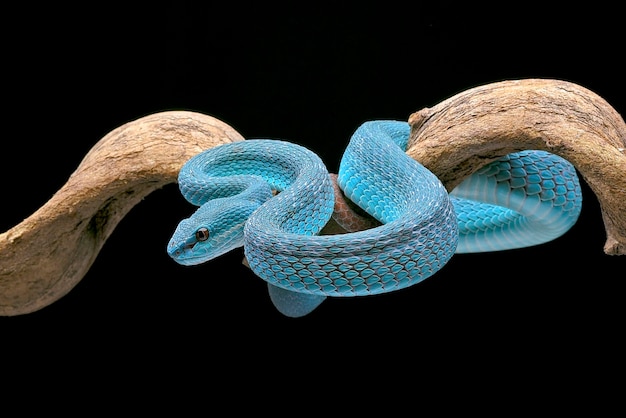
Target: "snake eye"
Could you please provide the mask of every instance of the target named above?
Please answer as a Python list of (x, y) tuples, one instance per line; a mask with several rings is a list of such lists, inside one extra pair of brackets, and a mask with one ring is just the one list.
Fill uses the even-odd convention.
[(197, 241), (206, 241), (209, 237), (209, 232), (207, 228), (203, 227), (201, 227), (195, 232), (195, 236)]

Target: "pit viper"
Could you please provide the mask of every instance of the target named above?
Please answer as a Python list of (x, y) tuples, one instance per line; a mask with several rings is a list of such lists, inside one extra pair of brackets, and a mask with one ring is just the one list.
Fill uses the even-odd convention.
[(575, 168), (565, 159), (546, 151), (528, 150), (512, 153), (486, 165), (468, 177), (449, 193), (434, 174), (406, 154), (410, 131), (408, 122), (392, 120), (366, 121), (354, 131), (341, 159), (336, 179), (342, 193), (376, 221), (377, 225), (368, 229), (336, 235), (319, 235), (333, 214), (336, 199), (331, 176), (320, 157), (301, 145), (277, 139), (253, 139), (220, 145), (197, 154), (185, 163), (178, 175), (179, 189), (186, 200), (197, 207), (191, 216), (179, 222), (167, 246), (168, 255), (181, 265), (198, 265), (242, 246), (251, 271), (267, 282), (270, 299), (279, 312), (289, 317), (299, 317), (309, 314), (327, 298), (372, 295), (402, 289), (422, 281), (442, 269), (455, 253), (497, 251), (537, 245), (558, 238), (574, 225), (581, 211), (582, 194)]

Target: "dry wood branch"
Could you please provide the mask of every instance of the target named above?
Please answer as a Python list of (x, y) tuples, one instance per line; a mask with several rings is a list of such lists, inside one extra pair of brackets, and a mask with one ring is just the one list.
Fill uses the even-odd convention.
[[(153, 191), (175, 181), (179, 170), (186, 160), (201, 151), (224, 143), (243, 140), (242, 136), (225, 123), (207, 115), (183, 111), (157, 113), (128, 123), (110, 132), (93, 147), (67, 182), (45, 205), (21, 223), (0, 235), (0, 315), (9, 316), (33, 312), (54, 302), (71, 290), (85, 275), (105, 242), (119, 222), (140, 200)], [(412, 127), (408, 154), (433, 171), (450, 190), (472, 172), (489, 161), (508, 153), (525, 149), (543, 149), (562, 156), (572, 162), (595, 193), (600, 203), (607, 234), (606, 254), (626, 254), (626, 126), (620, 115), (598, 95), (578, 85), (561, 81), (531, 79), (490, 84), (465, 91), (431, 108), (414, 113), (409, 120)], [(339, 233), (337, 226), (330, 224), (324, 233)]]
[(626, 125), (620, 115), (603, 98), (579, 85), (559, 80), (539, 79), (526, 79), (498, 82), (466, 90), (430, 108), (423, 109), (410, 115), (411, 135), (407, 153), (435, 173), (450, 190), (482, 165), (508, 153), (528, 149), (542, 149), (561, 156), (572, 163), (596, 195), (601, 207), (607, 238), (604, 248), (605, 254), (626, 255)]
[(174, 111), (154, 114), (128, 123), (114, 130), (101, 139), (88, 153), (64, 186), (42, 207), (21, 223), (0, 235), (0, 315), (8, 316), (32, 312), (48, 305), (65, 295), (84, 277), (105, 242), (119, 222), (135, 205), (151, 192), (175, 181), (181, 167), (186, 160), (201, 151), (223, 143), (244, 140), (241, 135), (225, 123), (210, 116), (192, 112)]

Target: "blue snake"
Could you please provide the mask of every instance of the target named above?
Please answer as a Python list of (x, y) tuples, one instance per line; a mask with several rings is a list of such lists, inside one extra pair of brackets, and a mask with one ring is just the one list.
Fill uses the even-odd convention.
[(581, 211), (582, 195), (575, 167), (560, 157), (544, 151), (530, 150), (510, 154), (486, 165), (470, 176), (449, 193), (434, 174), (406, 154), (410, 130), (409, 123), (393, 120), (376, 120), (363, 123), (353, 134), (343, 154), (337, 175), (337, 182), (345, 196), (378, 221), (381, 225), (366, 230), (333, 235), (319, 235), (333, 214), (334, 192), (330, 174), (321, 159), (307, 148), (290, 142), (273, 139), (254, 139), (224, 144), (197, 154), (185, 163), (178, 175), (179, 189), (187, 201), (198, 207), (192, 215), (178, 224), (167, 246), (168, 255), (181, 265), (198, 265), (241, 246), (254, 273), (268, 283), (269, 296), (278, 311), (289, 317), (301, 317), (311, 312), (328, 297), (373, 295), (405, 288), (430, 277), (442, 268), (455, 253), (497, 251), (537, 245), (558, 238), (573, 226)]

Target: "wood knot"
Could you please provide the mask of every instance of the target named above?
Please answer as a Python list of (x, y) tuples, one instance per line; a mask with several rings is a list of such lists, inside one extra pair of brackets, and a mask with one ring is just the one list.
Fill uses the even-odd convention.
[(408, 119), (408, 123), (409, 123), (413, 132), (421, 128), (424, 123), (429, 116), (430, 118), (431, 112), (431, 108), (424, 108), (411, 114)]

